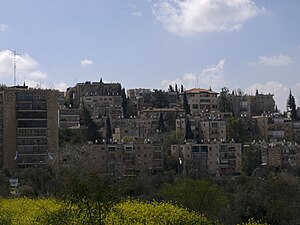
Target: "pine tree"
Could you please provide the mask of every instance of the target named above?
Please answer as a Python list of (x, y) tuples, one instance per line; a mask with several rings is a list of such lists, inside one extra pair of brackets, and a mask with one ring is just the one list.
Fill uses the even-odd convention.
[(111, 142), (112, 138), (113, 138), (112, 135), (112, 131), (110, 119), (109, 115), (108, 114), (106, 121), (106, 141), (107, 143)]
[(292, 94), (291, 90), (290, 88), (289, 98), (288, 96), (287, 103), (287, 110), (290, 111), (290, 116), (293, 121), (297, 121), (298, 120), (297, 115), (297, 108), (296, 110), (297, 106), (296, 108), (295, 98)]
[(164, 121), (163, 115), (161, 112), (160, 114), (158, 126), (158, 130), (161, 132), (165, 132), (166, 131), (166, 127)]
[(98, 130), (98, 127), (96, 123), (92, 120), (90, 112), (89, 112), (84, 103), (82, 104), (81, 115), (81, 124), (85, 125), (87, 128), (86, 137), (88, 141), (90, 141), (95, 142), (97, 139), (97, 141), (102, 140), (102, 137)]
[(186, 92), (184, 92), (183, 97), (183, 108), (185, 112), (185, 115), (190, 115), (191, 113), (190, 106), (189, 106), (186, 94)]
[(185, 134), (185, 138), (186, 140), (193, 139), (194, 137), (194, 135), (191, 129), (191, 125), (190, 121), (188, 117), (186, 117), (186, 121)]
[(123, 114), (125, 118), (129, 118), (128, 111), (128, 102), (125, 91), (125, 88), (123, 88), (121, 92), (122, 100), (122, 102)]

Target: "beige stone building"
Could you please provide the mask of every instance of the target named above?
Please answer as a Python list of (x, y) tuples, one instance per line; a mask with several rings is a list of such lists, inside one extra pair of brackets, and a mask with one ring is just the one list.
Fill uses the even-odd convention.
[(274, 95), (270, 94), (260, 94), (256, 93), (256, 95), (245, 95), (241, 94), (235, 95), (228, 95), (228, 99), (231, 106), (233, 112), (235, 116), (247, 115), (248, 116), (258, 116), (264, 113), (271, 113), (275, 112), (275, 106)]
[(211, 142), (213, 143), (201, 144), (191, 143), (187, 143), (183, 145), (171, 145), (171, 154), (173, 155), (182, 161), (183, 167), (186, 172), (189, 173), (207, 174), (215, 176), (224, 175), (230, 175), (239, 174), (241, 171), (242, 160), (241, 145), (240, 143), (233, 143)]
[(298, 168), (300, 167), (300, 146), (296, 144), (298, 143), (292, 142), (281, 141), (267, 142), (264, 141), (260, 142), (253, 142), (247, 145), (243, 150), (246, 151), (250, 151), (248, 150), (259, 152), (259, 153), (261, 157), (261, 161), (260, 162), (261, 166), (268, 166), (274, 168), (276, 168), (282, 170), (286, 170)]
[(91, 145), (98, 151), (93, 151), (100, 155), (96, 163), (100, 173), (109, 174), (117, 176), (130, 176), (135, 175), (139, 173), (146, 173), (150, 174), (158, 172), (163, 170), (162, 146), (158, 144), (150, 143), (136, 143), (132, 144), (115, 144)]
[(1, 166), (13, 171), (31, 166), (38, 166), (46, 164), (48, 160), (52, 159), (52, 154), (55, 154), (58, 148), (58, 92), (53, 90), (37, 89), (28, 88), (27, 86), (18, 86), (1, 89), (0, 93), (0, 107), (2, 128), (0, 149), (2, 158), (1, 162)]
[(122, 105), (123, 99), (121, 95), (122, 87), (120, 83), (105, 83), (100, 80), (100, 82), (93, 82), (87, 81), (83, 83), (77, 83), (75, 87), (69, 88), (66, 94), (66, 98), (68, 103), (71, 108), (80, 108), (84, 104), (91, 114), (93, 118), (97, 118), (109, 114), (112, 118), (116, 118), (123, 115), (123, 110)]
[[(189, 106), (190, 106), (192, 116), (193, 115), (198, 115), (205, 112), (214, 112), (218, 111), (219, 107), (219, 104), (218, 93), (211, 90), (198, 88), (194, 88), (185, 91)], [(183, 104), (183, 97), (184, 93), (180, 93), (179, 96), (181, 104), (182, 106)]]
[[(225, 141), (226, 139), (226, 120), (216, 119), (213, 117), (208, 118), (196, 117), (197, 116), (189, 118), (189, 120), (191, 124), (191, 129), (194, 134), (194, 136), (196, 140), (201, 140), (202, 142), (215, 141), (213, 140), (220, 141)], [(176, 130), (181, 132), (185, 135), (186, 123), (186, 118), (178, 118), (180, 119), (176, 119)]]
[(283, 141), (283, 140), (300, 142), (300, 123), (298, 122), (292, 121), (291, 119), (285, 118), (275, 114), (272, 115), (265, 115), (257, 116), (253, 117), (257, 122), (258, 129), (262, 138), (263, 139), (270, 142)]

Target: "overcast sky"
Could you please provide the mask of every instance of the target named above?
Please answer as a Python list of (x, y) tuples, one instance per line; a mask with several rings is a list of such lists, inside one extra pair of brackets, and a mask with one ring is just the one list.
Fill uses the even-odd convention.
[(17, 84), (21, 84), (25, 81), (28, 85), (64, 89), (86, 80), (97, 81), (102, 77), (104, 81), (120, 82), (126, 89), (139, 87), (165, 89), (171, 84), (184, 85), (188, 88), (192, 87), (211, 88), (219, 92), (225, 85), (231, 90), (240, 88), (247, 93), (254, 94), (257, 87), (261, 93), (273, 93), (280, 109), (284, 110), (290, 87), (300, 106), (300, 0), (143, 0), (0, 0), (0, 82), (9, 86), (14, 84), (13, 73), (13, 51), (17, 51), (16, 61), (17, 69)]

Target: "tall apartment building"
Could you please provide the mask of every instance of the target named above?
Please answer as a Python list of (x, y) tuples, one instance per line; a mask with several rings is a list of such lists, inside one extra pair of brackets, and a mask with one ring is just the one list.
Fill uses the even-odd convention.
[[(194, 88), (189, 90), (185, 91), (189, 106), (190, 106), (192, 116), (193, 115), (198, 115), (205, 112), (213, 112), (218, 111), (219, 107), (219, 104), (218, 93), (207, 89)], [(183, 105), (183, 94), (182, 92), (179, 96), (181, 102)]]
[(5, 167), (12, 171), (32, 166), (44, 165), (58, 149), (58, 92), (53, 90), (33, 89), (29, 88), (26, 86), (18, 86), (1, 89), (0, 93), (0, 103), (1, 123), (0, 134), (1, 142), (0, 146), (1, 168)]

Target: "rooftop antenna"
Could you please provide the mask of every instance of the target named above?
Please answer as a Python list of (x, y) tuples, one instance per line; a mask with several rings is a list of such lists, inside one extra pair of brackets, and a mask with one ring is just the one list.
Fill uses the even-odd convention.
[(17, 54), (15, 49), (14, 54), (14, 59), (13, 57), (14, 61), (13, 59), (14, 74), (14, 86), (16, 86), (16, 58)]

